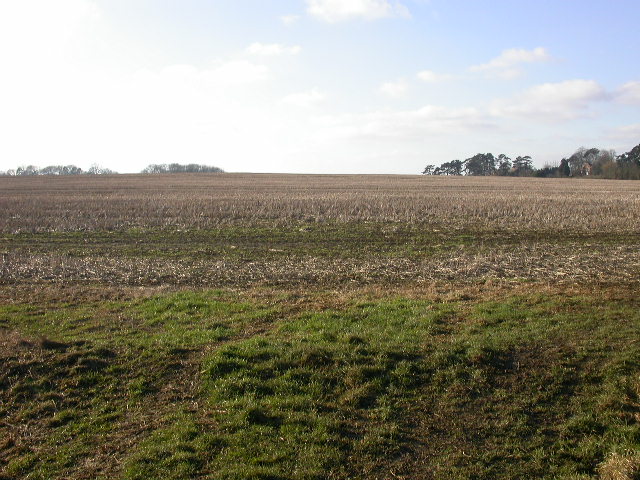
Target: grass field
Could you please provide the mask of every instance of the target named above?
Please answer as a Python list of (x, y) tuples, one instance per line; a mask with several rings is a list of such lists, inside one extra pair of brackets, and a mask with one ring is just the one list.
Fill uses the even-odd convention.
[(630, 480), (640, 478), (640, 198), (640, 182), (498, 178), (440, 178), (389, 176), (317, 176), (224, 174), (66, 178), (0, 178), (0, 441), (0, 479), (353, 479), (519, 479), (524, 478)]

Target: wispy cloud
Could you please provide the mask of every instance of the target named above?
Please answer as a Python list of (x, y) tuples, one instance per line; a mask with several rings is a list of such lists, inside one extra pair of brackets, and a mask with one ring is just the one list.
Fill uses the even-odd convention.
[(292, 55), (296, 55), (302, 51), (301, 46), (287, 46), (275, 43), (271, 44), (265, 44), (256, 42), (246, 48), (246, 53), (259, 56), (273, 56)]
[(401, 3), (396, 1), (382, 0), (307, 0), (307, 10), (309, 14), (321, 20), (332, 23), (356, 19), (373, 20), (389, 17), (409, 17), (410, 13), (407, 7)]
[(437, 83), (451, 80), (455, 78), (455, 75), (437, 73), (429, 70), (424, 70), (417, 73), (417, 78), (422, 81), (428, 83)]
[(350, 114), (322, 117), (320, 123), (323, 128), (333, 132), (337, 138), (361, 138), (398, 140), (403, 139), (420, 139), (427, 135), (459, 134), (471, 131), (483, 131), (498, 128), (487, 116), (475, 108), (450, 108), (432, 105), (428, 105), (418, 109), (393, 112), (379, 111), (360, 114)]
[(513, 98), (494, 102), (490, 110), (493, 115), (508, 117), (520, 117), (555, 121), (568, 120), (588, 115), (590, 105), (595, 102), (605, 100), (609, 97), (603, 87), (595, 81), (578, 79), (555, 83), (546, 83), (532, 87)]
[(392, 98), (400, 98), (406, 95), (409, 88), (408, 83), (404, 79), (400, 79), (395, 81), (383, 83), (378, 89), (379, 92), (383, 94)]
[(483, 72), (489, 75), (496, 76), (507, 79), (514, 78), (522, 74), (521, 64), (548, 62), (552, 60), (552, 58), (544, 47), (538, 47), (530, 50), (514, 48), (505, 50), (497, 57), (486, 63), (472, 66), (468, 69), (472, 72)]
[(233, 60), (218, 65), (210, 69), (199, 70), (192, 66), (176, 66), (168, 67), (162, 70), (163, 75), (169, 76), (176, 73), (184, 78), (199, 78), (209, 83), (224, 85), (249, 84), (266, 80), (269, 75), (269, 71), (267, 67), (263, 65), (257, 64), (244, 60)]
[(640, 105), (640, 81), (632, 81), (627, 83), (626, 83), (619, 88), (615, 94), (616, 100), (622, 103), (633, 104)]
[(282, 99), (284, 103), (292, 105), (303, 108), (309, 108), (314, 106), (320, 103), (325, 100), (326, 96), (316, 88), (312, 88), (314, 89), (304, 92), (294, 93), (286, 96)]
[(609, 131), (609, 138), (626, 142), (637, 143), (640, 138), (640, 123), (633, 124), (617, 127)]
[(300, 15), (292, 14), (288, 14), (290, 15), (284, 15), (280, 16), (280, 19), (282, 23), (286, 26), (290, 26), (296, 23), (300, 20)]

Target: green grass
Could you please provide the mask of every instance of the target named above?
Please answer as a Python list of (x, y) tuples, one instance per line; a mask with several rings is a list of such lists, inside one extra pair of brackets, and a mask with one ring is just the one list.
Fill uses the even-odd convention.
[[(593, 479), (610, 454), (628, 455), (640, 449), (640, 304), (632, 290), (570, 293), (548, 290), (493, 293), (484, 301), (461, 295), (448, 302), (434, 296), (417, 299), (361, 293), (336, 301), (334, 293), (249, 293), (226, 291), (179, 292), (123, 301), (0, 305), (0, 332), (14, 343), (1, 351), (0, 430), (14, 439), (0, 448), (0, 470), (5, 476), (34, 479), (79, 477), (143, 479), (292, 479), (389, 478), (392, 474), (407, 478), (498, 479), (528, 478)], [(7, 425), (28, 425), (30, 438)]]

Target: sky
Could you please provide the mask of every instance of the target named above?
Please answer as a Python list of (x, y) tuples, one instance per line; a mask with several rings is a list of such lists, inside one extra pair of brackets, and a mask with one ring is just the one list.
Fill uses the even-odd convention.
[(151, 163), (197, 163), (217, 166), (231, 172), (419, 174), (425, 166), (486, 152), (533, 156), (535, 165), (554, 164), (581, 146), (614, 149), (620, 154), (640, 143), (640, 33), (637, 28), (640, 2), (633, 0), (278, 0), (0, 0), (0, 171), (31, 164), (38, 166), (75, 164), (86, 169), (94, 163), (124, 173), (138, 172)]

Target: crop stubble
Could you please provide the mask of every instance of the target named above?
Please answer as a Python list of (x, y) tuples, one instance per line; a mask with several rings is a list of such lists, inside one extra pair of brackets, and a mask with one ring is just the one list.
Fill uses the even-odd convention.
[[(638, 237), (640, 230), (640, 182), (598, 180), (397, 176), (364, 176), (245, 174), (198, 175), (0, 178), (0, 222), (1, 242), (0, 279), (5, 283), (36, 280), (139, 285), (171, 284), (209, 286), (299, 283), (377, 283), (494, 278), (576, 281), (632, 281), (640, 271)], [(66, 234), (65, 246), (61, 251), (60, 240)]]

